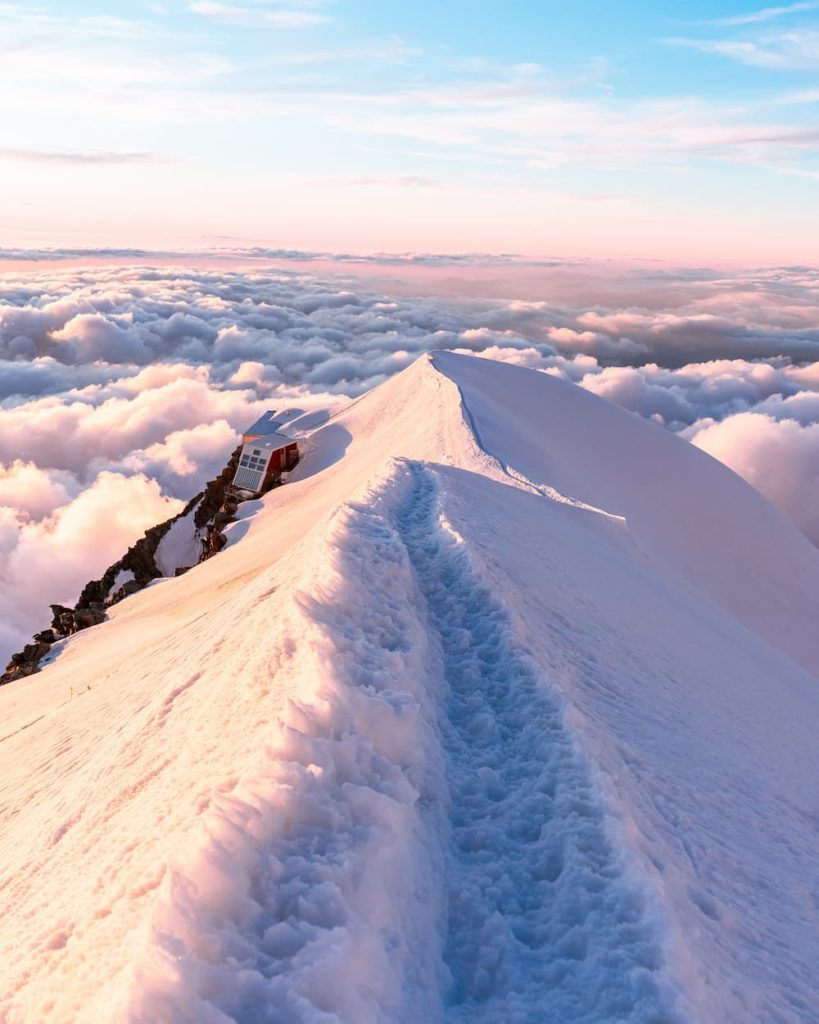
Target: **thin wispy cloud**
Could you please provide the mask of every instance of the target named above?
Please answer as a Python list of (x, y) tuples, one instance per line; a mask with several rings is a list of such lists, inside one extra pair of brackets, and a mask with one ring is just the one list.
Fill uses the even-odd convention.
[(819, 10), (819, 3), (814, 0), (804, 0), (806, 1), (786, 5), (766, 7), (752, 12), (715, 19), (708, 23), (715, 25), (728, 26), (738, 26), (765, 22), (813, 11)]
[(441, 180), (426, 177), (409, 175), (390, 177), (337, 177), (317, 178), (316, 182), (321, 185), (360, 188), (367, 188), (371, 187), (380, 188), (415, 189), (438, 189), (447, 187), (447, 183)]
[(0, 27), (13, 31), (23, 37), (64, 41), (75, 39), (109, 41), (156, 38), (164, 32), (160, 26), (143, 18), (128, 16), (108, 15), (68, 14), (44, 5), (0, 3)]
[[(45, 0), (38, 5), (0, 3), (0, 35), (6, 44), (0, 68), (0, 102), (8, 184), (0, 209), (9, 244), (60, 242), (154, 247), (193, 246), (209, 235), (239, 234), (257, 243), (320, 249), (497, 249), (534, 252), (551, 232), (569, 231), (575, 255), (636, 245), (641, 255), (706, 260), (714, 210), (726, 225), (712, 241), (721, 248), (753, 221), (761, 259), (762, 219), (775, 220), (774, 207), (788, 208), (794, 224), (803, 219), (815, 167), (809, 89), (786, 94), (771, 72), (819, 67), (819, 34), (808, 18), (816, 3), (773, 4), (739, 15), (728, 0), (714, 2), (710, 27), (666, 50), (660, 75), (656, 60), (658, 30), (666, 21), (648, 6), (628, 29), (604, 10), (605, 44), (587, 42), (581, 8), (568, 10), (559, 25), (532, 18), (526, 36), (506, 37), (479, 4), (458, 17), (432, 18), (424, 5), (383, 5), (369, 16), (350, 0), (182, 0), (171, 3), (111, 4), (105, 17), (90, 17), (82, 0)], [(729, 162), (736, 180), (765, 199), (738, 213), (723, 173)], [(130, 172), (129, 203), (97, 215), (101, 198), (115, 194), (104, 179), (108, 167), (120, 188)], [(787, 193), (776, 186), (779, 168), (803, 170)], [(89, 174), (57, 177), (60, 167), (85, 161)], [(807, 228), (797, 237), (802, 259), (810, 248)], [(150, 191), (137, 181), (140, 162), (151, 177)], [(751, 169), (769, 178), (766, 191), (750, 178)], [(27, 208), (43, 220), (38, 230), (23, 214)], [(689, 251), (682, 257), (675, 240), (686, 236)], [(644, 214), (632, 222), (625, 211), (639, 207)], [(389, 193), (405, 194), (397, 212)], [(581, 212), (596, 204), (597, 218)]]
[(312, 66), (321, 66), (324, 71), (337, 65), (359, 64), (408, 65), (412, 59), (420, 56), (420, 52), (396, 36), (380, 40), (374, 40), (366, 44), (352, 47), (335, 46), (318, 49), (308, 48), (291, 48), (254, 60), (249, 66), (252, 70), (273, 69), (308, 68)]
[(165, 162), (158, 154), (134, 152), (104, 152), (97, 151), (85, 152), (53, 151), (0, 147), (0, 160), (18, 161), (31, 163), (91, 165), (142, 164)]
[(798, 106), (819, 103), (819, 89), (806, 89), (777, 95), (770, 100), (771, 106)]
[(817, 141), (816, 127), (775, 123), (764, 109), (702, 103), (692, 99), (647, 103), (627, 103), (608, 97), (586, 100), (504, 88), (504, 83), (467, 84), (462, 88), (418, 90), (381, 96), (345, 95), (335, 105), (330, 95), (320, 101), (334, 125), (363, 134), (409, 137), (445, 148), (461, 145), (474, 159), (512, 157), (526, 166), (549, 168), (581, 164), (588, 167), (634, 166), (644, 161), (674, 161), (691, 157), (775, 163), (786, 149), (811, 149)]
[(819, 30), (805, 28), (777, 34), (770, 34), (757, 39), (730, 39), (714, 40), (683, 38), (666, 39), (668, 44), (691, 48), (706, 54), (722, 56), (753, 67), (789, 71), (805, 71), (819, 69)]
[(293, 7), (265, 9), (204, 0), (197, 0), (188, 5), (190, 11), (204, 17), (245, 27), (263, 27), (287, 29), (307, 28), (322, 24), (329, 20), (328, 16), (315, 10)]

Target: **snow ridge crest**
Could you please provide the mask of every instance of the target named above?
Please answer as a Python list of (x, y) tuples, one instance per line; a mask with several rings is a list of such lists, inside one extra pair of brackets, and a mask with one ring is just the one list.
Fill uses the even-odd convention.
[(132, 980), (126, 1019), (240, 1020), (264, 1006), (269, 1021), (413, 1024), (418, 1021), (539, 1021), (547, 994), (552, 1021), (683, 1022), (644, 891), (633, 882), (608, 834), (600, 795), (565, 723), (562, 706), (521, 648), (508, 615), (477, 571), (462, 539), (446, 522), (435, 472), (424, 464), (395, 459), (385, 477), (359, 502), (346, 502), (330, 520), (323, 557), (310, 566), (290, 605), (286, 636), (301, 638), (281, 651), (277, 677), (301, 681), (299, 692), (271, 730), (263, 759), (233, 790), (214, 801), (197, 844), (180, 856), (165, 880), (140, 964)]

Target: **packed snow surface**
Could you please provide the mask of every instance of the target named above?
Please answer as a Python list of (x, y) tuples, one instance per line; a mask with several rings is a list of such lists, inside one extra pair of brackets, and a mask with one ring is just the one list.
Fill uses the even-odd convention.
[[(272, 1024), (604, 1024), (801, 1024), (819, 1021), (817, 859), (819, 553), (744, 482), (692, 446), (582, 391), (543, 374), (450, 353), (423, 358), (311, 434), (309, 452), (285, 486), (244, 507), (223, 554), (115, 605), (108, 622), (67, 640), (42, 674), (2, 688), (0, 867), (3, 898), (0, 1018), (13, 1022), (268, 1022)], [(160, 553), (169, 572), (195, 539), (183, 520)]]

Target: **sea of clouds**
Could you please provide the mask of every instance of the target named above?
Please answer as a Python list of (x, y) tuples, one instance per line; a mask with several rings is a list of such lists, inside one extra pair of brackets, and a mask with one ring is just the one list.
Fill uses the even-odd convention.
[(536, 368), (565, 378), (681, 435), (732, 467), (776, 504), (814, 543), (819, 544), (819, 271), (795, 268), (729, 274), (648, 272), (581, 287), (582, 272), (565, 285), (566, 301), (416, 294), (358, 278), (264, 270), (155, 268), (135, 265), (87, 269), (53, 266), (46, 272), (0, 276), (0, 663), (48, 621), (49, 602), (74, 602), (81, 586), (111, 563), (149, 526), (169, 516), (221, 469), (244, 424), (271, 406), (334, 410), (405, 367), (422, 352), (436, 348), (459, 349)]

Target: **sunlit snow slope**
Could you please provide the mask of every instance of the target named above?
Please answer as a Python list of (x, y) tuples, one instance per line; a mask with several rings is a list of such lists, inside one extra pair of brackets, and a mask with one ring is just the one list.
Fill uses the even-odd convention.
[(819, 704), (819, 553), (744, 482), (692, 446), (570, 385), (532, 371), (451, 354), (424, 357), (311, 436), (312, 450), (288, 484), (248, 507), (225, 552), (176, 579), (162, 581), (115, 607), (108, 622), (75, 636), (43, 673), (0, 689), (2, 933), (0, 1011), (8, 1022), (243, 1022), (653, 1024), (791, 1024), (819, 1021), (815, 971), (819, 953), (816, 861)]

